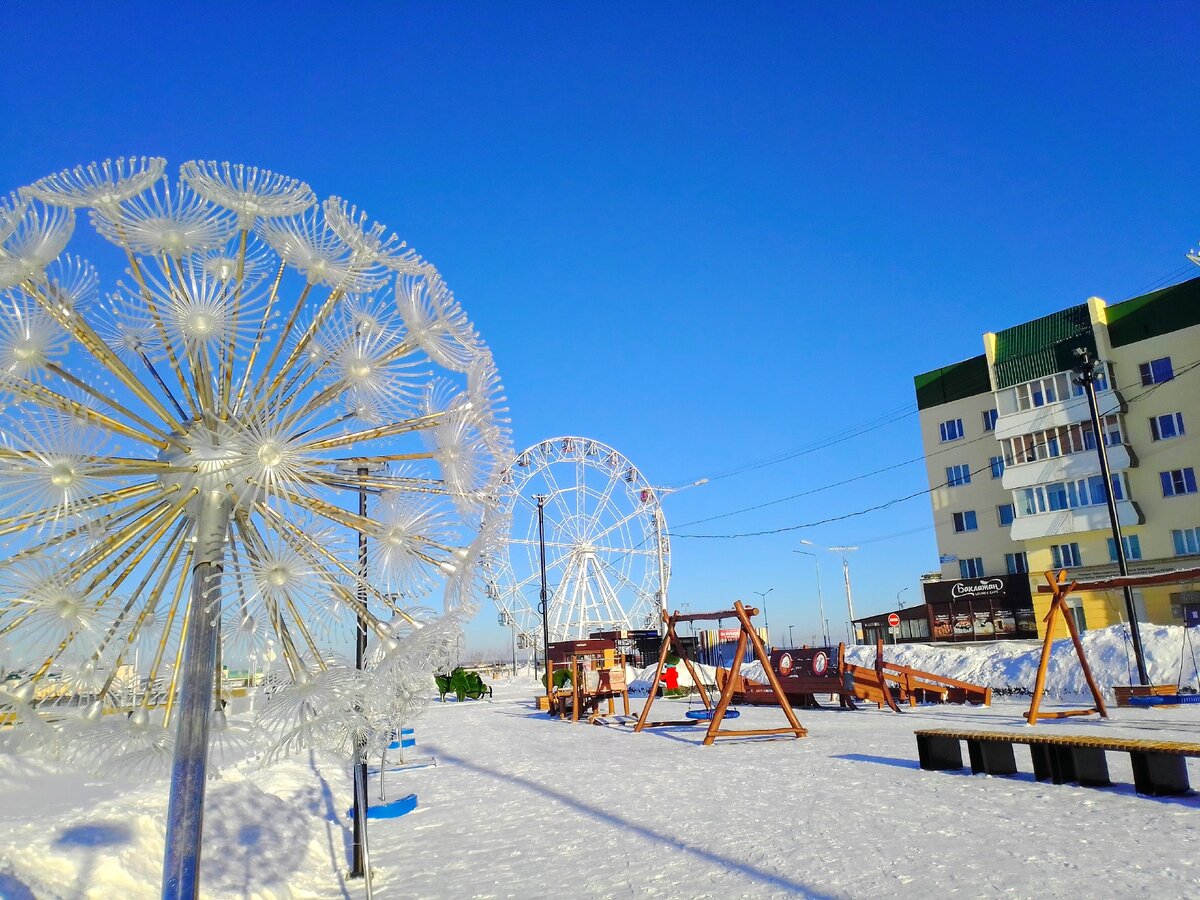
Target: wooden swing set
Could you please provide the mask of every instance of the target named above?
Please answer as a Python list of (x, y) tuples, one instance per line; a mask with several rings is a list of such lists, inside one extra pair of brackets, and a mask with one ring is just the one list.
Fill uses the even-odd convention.
[[(646, 728), (697, 724), (698, 719), (708, 719), (709, 725), (702, 744), (709, 747), (718, 737), (752, 737), (791, 734), (798, 738), (806, 737), (807, 731), (798, 721), (772, 668), (768, 653), (750, 621), (759, 612), (756, 608), (744, 606), (741, 601), (735, 601), (733, 610), (702, 613), (664, 613), (665, 633), (663, 637), (658, 663), (647, 701), (640, 714), (634, 731), (639, 732)], [(675, 628), (679, 623), (720, 620), (733, 617), (739, 622), (739, 632), (730, 671), (726, 677), (715, 706), (702, 679)], [(737, 711), (729, 708), (735, 688), (740, 680), (738, 674), (748, 645), (753, 647), (756, 658), (760, 661), (777, 702), (789, 722), (789, 726), (769, 729), (730, 729), (721, 727), (723, 719), (737, 717)], [(704, 706), (704, 714), (682, 721), (647, 721), (668, 656), (673, 651), (686, 666)]]
[[(1067, 574), (1064, 569), (1057, 572), (1046, 572), (1045, 577), (1050, 586), (1052, 597), (1049, 611), (1044, 620), (1046, 625), (1045, 637), (1030, 707), (1026, 714), (1027, 723), (1031, 726), (1036, 725), (1039, 719), (1053, 719), (1096, 714), (1103, 718), (1108, 718), (1107, 710), (1102, 696), (1086, 658), (1074, 616), (1066, 605), (1066, 599), (1077, 587), (1077, 581), (1067, 582)], [(1040, 713), (1039, 708), (1046, 686), (1048, 666), (1054, 638), (1056, 621), (1059, 617), (1063, 619), (1072, 641), (1087, 683), (1095, 703), (1094, 707)]]

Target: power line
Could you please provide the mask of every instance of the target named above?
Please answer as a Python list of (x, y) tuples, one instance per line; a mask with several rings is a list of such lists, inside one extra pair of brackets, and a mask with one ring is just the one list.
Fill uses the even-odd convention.
[[(917, 413), (916, 404), (908, 403), (902, 406), (874, 417), (856, 425), (831, 434), (805, 445), (754, 461), (717, 474), (705, 476), (709, 482), (720, 480), (781, 463), (839, 444), (906, 418)], [(680, 486), (691, 483), (699, 479), (691, 479), (671, 486)]]
[[(927, 495), (938, 489), (950, 486), (950, 480), (925, 489), (856, 511), (811, 522), (774, 529), (733, 534), (687, 534), (671, 531), (668, 536), (682, 538), (707, 539), (736, 539), (785, 533), (846, 520), (882, 510), (918, 497)], [(853, 477), (842, 482), (817, 488), (791, 497), (765, 503), (738, 512), (749, 511), (862, 479), (883, 471), (909, 464), (916, 460), (909, 460), (883, 469)], [(1131, 404), (1152, 394), (1168, 381), (1148, 386), (1146, 390), (1127, 398), (1127, 403)], [(1200, 359), (1181, 367), (1170, 380), (1175, 380), (1200, 366)], [(979, 438), (934, 452), (931, 456), (952, 450), (956, 451), (969, 444), (989, 437), (985, 434)], [(737, 512), (716, 516), (679, 526), (683, 527), (737, 514)], [(1104, 417), (1120, 412), (1121, 403), (1100, 414)], [(969, 473), (975, 475), (991, 468), (990, 462)], [(1123, 390), (1142, 385), (1139, 380), (1119, 389)], [(1033, 447), (1046, 446), (1049, 442), (1045, 441)], [(1192, 434), (1183, 440), (1188, 441), (1196, 437)], [(1097, 435), (1096, 440), (1103, 440), (1103, 435)]]

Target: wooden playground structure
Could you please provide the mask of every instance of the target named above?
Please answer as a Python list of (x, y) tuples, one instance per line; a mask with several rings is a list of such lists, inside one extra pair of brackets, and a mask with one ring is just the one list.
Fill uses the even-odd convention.
[[(791, 734), (798, 739), (807, 735), (807, 731), (796, 718), (787, 696), (772, 669), (769, 654), (750, 622), (759, 611), (735, 601), (733, 610), (685, 614), (678, 612), (664, 614), (665, 631), (651, 690), (633, 731), (640, 732), (646, 728), (695, 724), (706, 719), (709, 727), (701, 744), (708, 747), (718, 738), (742, 738)], [(676, 628), (681, 622), (718, 621), (733, 617), (739, 624), (739, 632), (730, 670), (724, 679), (715, 706), (684, 642), (679, 637)], [(788, 722), (787, 726), (765, 729), (734, 729), (721, 727), (726, 717), (735, 718), (738, 711), (729, 709), (735, 693), (735, 686), (742, 681), (739, 672), (748, 647), (752, 647), (756, 658), (761, 662), (767, 675), (772, 701), (780, 707)], [(704, 709), (682, 721), (649, 721), (649, 715), (667, 659), (673, 652), (689, 671)]]
[[(876, 646), (875, 665), (871, 667), (848, 663), (845, 658), (845, 644), (841, 643), (835, 648), (805, 648), (772, 651), (770, 668), (779, 680), (790, 703), (801, 708), (821, 708), (817, 695), (843, 696), (899, 711), (899, 703), (913, 706), (925, 702), (967, 703), (986, 706), (991, 704), (991, 688), (888, 662), (883, 657), (881, 639)], [(733, 687), (734, 701), (753, 705), (774, 703), (773, 695), (767, 684), (738, 676)], [(853, 678), (852, 690), (846, 690), (842, 675), (848, 672)]]
[[(1046, 624), (1045, 636), (1030, 707), (1026, 714), (1027, 723), (1032, 727), (1041, 719), (1053, 719), (1096, 714), (1103, 718), (1109, 718), (1102, 695), (1089, 666), (1074, 618), (1067, 606), (1066, 597), (1079, 587), (1075, 581), (1068, 582), (1066, 570), (1055, 572), (1046, 572), (1045, 577), (1051, 588), (1052, 598), (1049, 610), (1044, 620)], [(1061, 617), (1065, 623), (1094, 702), (1095, 706), (1078, 709), (1041, 712), (1039, 708), (1045, 691), (1048, 666), (1054, 639), (1056, 620)]]
[[(625, 655), (617, 650), (615, 641), (601, 639), (556, 642), (549, 645), (550, 652), (547, 701), (547, 710), (561, 718), (578, 722), (582, 716), (591, 724), (603, 715), (600, 709), (601, 703), (606, 703), (608, 715), (614, 714), (616, 699), (621, 698), (624, 716), (630, 715), (628, 689), (625, 677)], [(554, 672), (569, 672), (569, 681), (560, 688), (553, 688)]]

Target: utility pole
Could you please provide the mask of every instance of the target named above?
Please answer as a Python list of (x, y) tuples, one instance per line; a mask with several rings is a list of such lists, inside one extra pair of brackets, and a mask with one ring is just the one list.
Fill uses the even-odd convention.
[(908, 590), (907, 586), (897, 592), (896, 597), (897, 599), (898, 609), (903, 609), (903, 602), (900, 600), (901, 594)]
[[(1076, 348), (1074, 352), (1079, 359), (1075, 372), (1074, 383), (1083, 387), (1087, 397), (1101, 474), (1120, 576), (1128, 576), (1129, 572), (1112, 484), (1112, 478), (1099, 414), (1095, 388), (1096, 370), (1100, 364), (1086, 348)], [(1127, 584), (1122, 584), (1140, 685), (1146, 685), (1150, 683), (1145, 662), (1136, 607), (1131, 587)]]
[(789, 641), (789, 649), (794, 649), (794, 639), (792, 635), (795, 625), (788, 625)]
[(838, 546), (827, 548), (832, 552), (837, 552), (841, 554), (843, 569), (846, 598), (849, 616), (850, 627), (852, 627), (855, 617), (853, 608), (848, 564), (847, 553), (860, 549), (856, 546)]

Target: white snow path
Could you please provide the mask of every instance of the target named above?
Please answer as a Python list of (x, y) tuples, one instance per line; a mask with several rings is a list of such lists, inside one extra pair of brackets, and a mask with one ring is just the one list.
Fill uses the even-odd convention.
[[(1012, 779), (919, 770), (912, 731), (920, 727), (1021, 728), (1027, 698), (997, 700), (991, 709), (925, 706), (899, 715), (885, 711), (797, 710), (809, 737), (699, 745), (704, 727), (644, 732), (560, 722), (535, 711), (531, 683), (499, 681), (492, 701), (434, 703), (416, 725), (416, 756), (435, 755), (440, 764), (389, 775), (389, 797), (416, 792), (420, 808), (405, 817), (370, 822), (371, 850), (378, 898), (682, 898), (1011, 896), (1016, 897), (1200, 897), (1200, 872), (1190, 851), (1200, 836), (1200, 796), (1155, 800), (1133, 794), (1128, 755), (1108, 754), (1115, 788), (1099, 789), (1036, 783), (1028, 773)], [(53, 764), (0, 755), (0, 898), (158, 897), (167, 785), (81, 776)], [(209, 784), (202, 883), (204, 897), (364, 897), (361, 883), (347, 881), (349, 779), (344, 760), (302, 756), (264, 770), (248, 762)], [(1092, 733), (1200, 741), (1200, 706), (1166, 710), (1112, 710), (1112, 720), (1076, 719), (1037, 726), (1039, 733)], [(745, 708), (733, 728), (783, 724), (778, 709)], [(682, 718), (687, 700), (658, 700), (654, 718)], [(1018, 767), (1031, 772), (1028, 750), (1017, 748)], [(1188, 761), (1193, 783), (1200, 786), (1200, 761)]]

